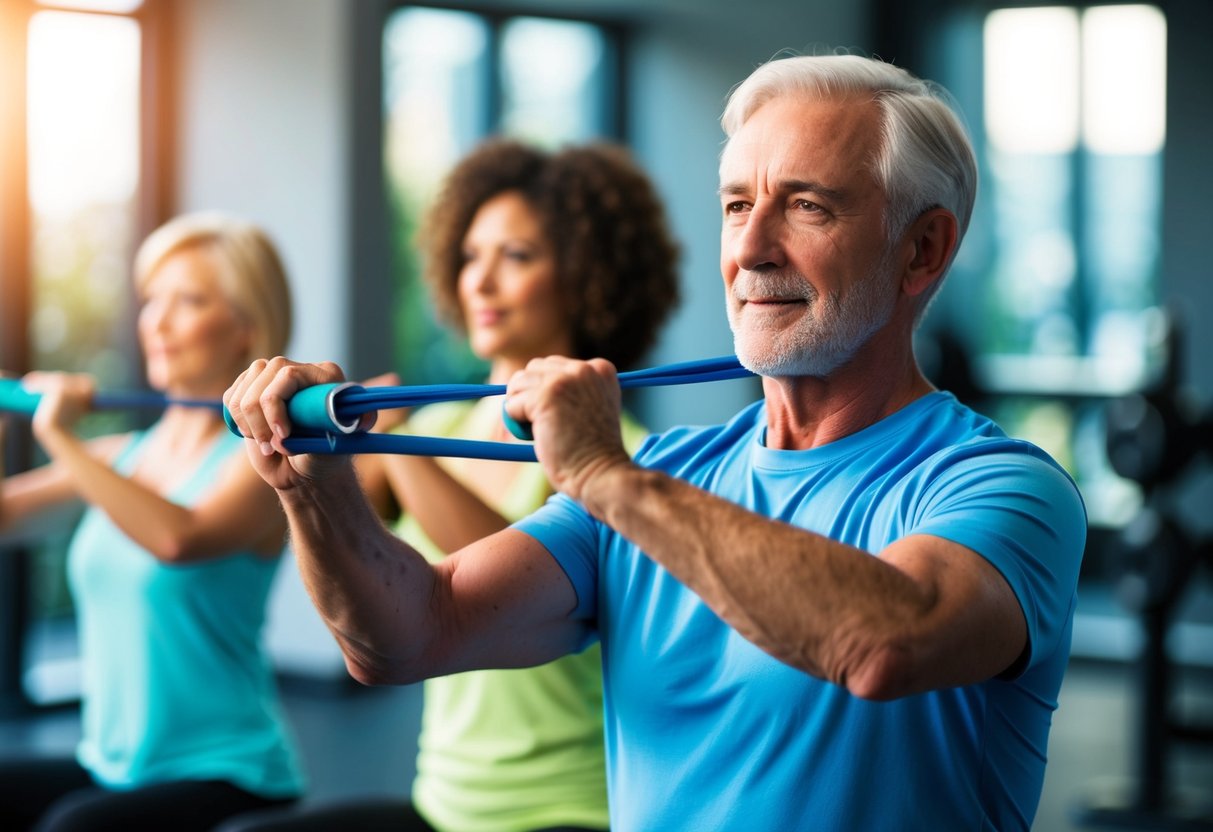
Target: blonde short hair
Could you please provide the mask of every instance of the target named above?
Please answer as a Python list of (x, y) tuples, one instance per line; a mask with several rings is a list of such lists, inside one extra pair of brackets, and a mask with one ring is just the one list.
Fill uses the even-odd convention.
[(142, 290), (165, 260), (182, 250), (194, 248), (206, 253), (214, 261), (221, 292), (249, 325), (251, 334), (248, 361), (282, 354), (290, 337), (292, 322), (291, 298), (284, 266), (276, 248), (266, 233), (253, 223), (217, 211), (182, 215), (169, 221), (150, 234), (139, 248), (134, 261), (134, 281), (136, 289)]

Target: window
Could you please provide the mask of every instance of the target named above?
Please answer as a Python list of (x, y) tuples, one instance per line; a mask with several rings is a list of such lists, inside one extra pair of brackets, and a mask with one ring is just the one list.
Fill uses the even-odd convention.
[(129, 264), (134, 245), (139, 156), (139, 100), (140, 26), (133, 18), (49, 10), (36, 12), (30, 20), (28, 47), (28, 177), (32, 224), (32, 275), (34, 287), (30, 331), (33, 368), (82, 371), (94, 374), (106, 387), (133, 387), (131, 356), (121, 351), (130, 329)]
[(1092, 524), (1117, 527), (1133, 515), (1142, 497), (1137, 487), (1110, 470), (1104, 447), (1103, 406), (1108, 397), (1143, 388), (1161, 372), (1166, 350), (1166, 321), (1158, 307), (1166, 80), (1166, 19), (1157, 6), (1144, 4), (1034, 6), (996, 0), (983, 3), (949, 3), (919, 30), (925, 38), (917, 71), (947, 86), (968, 120), (980, 165), (981, 185), (973, 221), (928, 328), (947, 332), (965, 346), (983, 408), (1010, 432), (1038, 443), (1069, 469), (1082, 488)]
[[(986, 269), (989, 313), (981, 350), (986, 356), (989, 377), (1001, 377), (1011, 389), (1115, 394), (1143, 387), (1164, 359), (1165, 325), (1157, 306), (1162, 151), (1165, 138), (1165, 19), (1156, 7), (1145, 5), (1115, 5), (1078, 9), (1061, 6), (994, 10), (984, 23), (984, 118), (988, 221), (991, 229), (990, 260)], [(1084, 489), (1093, 522), (1116, 526), (1130, 516), (1141, 495), (1110, 471), (1103, 448), (1103, 407), (1096, 401), (1070, 403), (1013, 397), (1003, 400), (996, 415), (1008, 427), (1045, 445), (1076, 475)]]
[(1086, 358), (1081, 372), (1095, 380), (1131, 388), (1141, 386), (1158, 355), (1153, 354), (1160, 215), (1161, 157), (1165, 135), (1165, 21), (1159, 9), (1143, 4), (1076, 9), (1062, 6), (995, 10), (984, 23), (984, 122), (988, 220), (992, 231), (988, 277), (989, 318), (980, 342), (984, 354)]
[(479, 141), (493, 134), (510, 135), (545, 146), (619, 136), (622, 127), (618, 114), (616, 71), (617, 36), (604, 26), (591, 22), (527, 16), (491, 16), (472, 12), (408, 6), (392, 13), (383, 32), (384, 166), (389, 203), (396, 295), (393, 330), (396, 335), (395, 364), (409, 383), (483, 379), (484, 368), (469, 354), (460, 337), (450, 334), (432, 318), (432, 306), (421, 283), (413, 239), (420, 218), (448, 169)]
[[(11, 7), (3, 22), (6, 42), (20, 45), (5, 62), (4, 74), (17, 79), (22, 110), (4, 130), (24, 130), (24, 136), (6, 135), (0, 145), (20, 149), (6, 161), (3, 216), (20, 217), (25, 239), (6, 238), (0, 269), (5, 286), (20, 302), (2, 310), (5, 325), (23, 335), (5, 343), (4, 369), (19, 372), (35, 368), (93, 373), (103, 388), (132, 388), (140, 383), (133, 339), (130, 261), (143, 230), (140, 226), (143, 110), (141, 68), (144, 50), (143, 0), (43, 0)], [(11, 609), (0, 627), (15, 631), (23, 653), (21, 689), (26, 698), (40, 704), (76, 695), (74, 624), (65, 578), (65, 546), (70, 529), (29, 552), (29, 586), (8, 586), (7, 594), (22, 593), (31, 615), (26, 623)], [(83, 432), (113, 431), (131, 417), (111, 412), (87, 418)]]

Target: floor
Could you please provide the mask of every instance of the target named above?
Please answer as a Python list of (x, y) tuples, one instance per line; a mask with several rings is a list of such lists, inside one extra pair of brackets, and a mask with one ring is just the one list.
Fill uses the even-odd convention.
[[(1080, 822), (1096, 806), (1132, 802), (1140, 769), (1137, 738), (1141, 723), (1137, 687), (1139, 680), (1131, 667), (1119, 664), (1078, 660), (1072, 662), (1062, 689), (1050, 739), (1049, 760), (1041, 801), (1033, 829), (1042, 832), (1125, 829), (1152, 830), (1183, 828), (1213, 830), (1213, 743), (1174, 745), (1166, 756), (1170, 797), (1165, 811), (1135, 824), (1127, 813), (1119, 814), (1120, 823)], [(1177, 672), (1175, 710), (1185, 721), (1213, 725), (1213, 671), (1206, 668)], [(1181, 823), (1189, 815), (1204, 816), (1208, 823)]]

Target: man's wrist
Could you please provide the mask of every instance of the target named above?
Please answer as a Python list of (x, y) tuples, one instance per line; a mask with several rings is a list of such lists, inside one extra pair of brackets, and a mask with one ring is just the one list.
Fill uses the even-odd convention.
[(577, 499), (596, 519), (608, 523), (608, 516), (621, 500), (634, 499), (636, 495), (634, 490), (637, 485), (637, 474), (641, 474), (645, 471), (627, 457), (616, 461), (602, 463), (591, 475), (584, 480)]
[(324, 460), (325, 470), (313, 470), (307, 474), (301, 474), (285, 486), (276, 486), (275, 489), (284, 507), (308, 505), (318, 503), (329, 503), (353, 494), (361, 496), (362, 491), (351, 456)]

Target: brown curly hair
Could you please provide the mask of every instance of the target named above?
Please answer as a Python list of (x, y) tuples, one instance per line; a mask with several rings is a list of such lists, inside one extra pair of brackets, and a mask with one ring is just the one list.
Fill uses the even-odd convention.
[(466, 329), (456, 289), (463, 263), (463, 239), (479, 207), (503, 192), (519, 192), (537, 216), (555, 253), (557, 278), (570, 316), (575, 358), (604, 357), (622, 369), (632, 366), (654, 345), (659, 329), (679, 300), (677, 268), (679, 250), (668, 231), (664, 211), (650, 180), (621, 146), (605, 143), (571, 146), (551, 153), (514, 140), (492, 139), (470, 152), (449, 174), (421, 227), (417, 242), (426, 258), (424, 277), (442, 318), (462, 331)]

